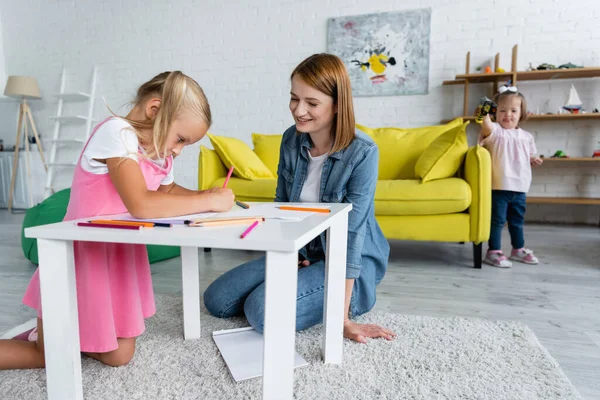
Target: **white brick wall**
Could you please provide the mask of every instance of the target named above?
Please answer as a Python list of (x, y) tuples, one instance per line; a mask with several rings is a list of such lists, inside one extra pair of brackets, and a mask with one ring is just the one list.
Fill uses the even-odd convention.
[[(331, 17), (427, 7), (432, 7), (429, 95), (414, 96), (372, 97), (355, 98), (357, 121), (368, 126), (414, 126), (436, 124), (442, 119), (461, 114), (462, 108), (462, 88), (457, 86), (441, 87), (442, 81), (464, 71), (465, 53), (470, 50), (473, 67), (491, 59), (499, 51), (502, 67), (509, 70), (512, 45), (519, 44), (518, 69), (546, 62), (557, 64), (571, 62), (588, 66), (600, 65), (600, 32), (597, 28), (600, 6), (597, 0), (563, 1), (554, 0), (454, 1), (431, 0), (370, 2), (355, 0), (296, 0), (194, 1), (190, 0), (142, 1), (79, 0), (75, 2), (21, 0), (0, 2), (1, 23), (6, 73), (37, 76), (44, 96), (43, 100), (32, 103), (34, 116), (42, 135), (50, 135), (52, 127), (48, 117), (55, 113), (56, 101), (50, 96), (58, 89), (60, 70), (63, 65), (73, 74), (67, 84), (72, 90), (86, 88), (93, 63), (99, 66), (99, 93), (114, 110), (125, 114), (127, 107), (118, 108), (130, 100), (139, 84), (160, 71), (179, 68), (199, 81), (208, 95), (215, 119), (211, 132), (237, 137), (250, 144), (250, 132), (279, 133), (292, 123), (287, 107), (290, 72), (297, 63), (312, 53), (326, 51), (326, 20)], [(588, 155), (600, 140), (599, 123), (582, 122), (531, 122), (524, 126), (535, 134), (541, 152), (547, 155), (560, 148), (573, 155)], [(532, 193), (543, 195), (599, 193), (598, 169), (586, 165), (542, 166), (535, 171)], [(570, 82), (550, 82), (524, 83), (519, 87), (528, 97), (531, 110), (544, 110), (546, 99), (550, 110), (555, 111), (564, 101)], [(577, 206), (557, 207), (531, 206), (528, 218), (551, 221), (556, 210), (556, 221), (596, 222), (599, 207)], [(176, 163), (177, 182), (196, 187), (198, 145), (186, 150)], [(16, 104), (1, 102), (0, 116), (4, 122), (0, 132), (7, 146), (14, 143)], [(598, 92), (600, 79), (574, 81), (580, 96), (588, 108), (600, 107)], [(471, 110), (489, 87), (482, 85), (472, 90)], [(108, 114), (98, 100), (98, 117)], [(201, 143), (210, 146), (207, 138)]]

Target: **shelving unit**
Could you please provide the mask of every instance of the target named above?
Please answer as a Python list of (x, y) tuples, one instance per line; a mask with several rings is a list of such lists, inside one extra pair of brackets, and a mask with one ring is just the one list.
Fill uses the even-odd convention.
[[(521, 81), (534, 81), (591, 78), (600, 77), (600, 67), (593, 67), (566, 69), (560, 69), (525, 71), (517, 71), (518, 44), (512, 48), (511, 71), (498, 72), (500, 60), (499, 54), (495, 54), (493, 73), (470, 73), (470, 51), (466, 55), (466, 66), (465, 73), (456, 75), (455, 79), (443, 81), (443, 85), (464, 85), (463, 112), (462, 118), (466, 121), (474, 121), (473, 110), (469, 110), (469, 89), (472, 84), (492, 83), (491, 97), (497, 93), (498, 86), (510, 79), (514, 85)], [(600, 120), (600, 113), (592, 113), (570, 114), (529, 114), (527, 121), (561, 121)], [(570, 197), (533, 197), (527, 199), (528, 203), (535, 204), (574, 204), (600, 205), (600, 198)], [(600, 158), (582, 157), (572, 158), (544, 158), (544, 163), (593, 162), (600, 162)], [(449, 119), (442, 121), (443, 124), (452, 120)]]
[[(44, 198), (48, 197), (54, 193), (53, 181), (54, 175), (57, 169), (72, 168), (76, 166), (76, 160), (59, 160), (57, 155), (59, 146), (61, 147), (81, 149), (86, 142), (90, 134), (93, 120), (94, 105), (97, 76), (97, 68), (94, 67), (92, 73), (89, 92), (77, 91), (65, 91), (66, 83), (66, 72), (65, 68), (62, 69), (60, 86), (60, 91), (54, 95), (58, 100), (56, 116), (49, 117), (54, 121), (54, 129), (52, 139), (49, 140), (51, 147), (49, 167), (46, 177), (46, 184), (44, 190)], [(70, 102), (87, 103), (87, 115), (63, 115), (63, 107), (65, 103), (72, 103)], [(80, 134), (78, 138), (61, 138), (61, 130), (62, 126), (67, 124), (82, 125)]]

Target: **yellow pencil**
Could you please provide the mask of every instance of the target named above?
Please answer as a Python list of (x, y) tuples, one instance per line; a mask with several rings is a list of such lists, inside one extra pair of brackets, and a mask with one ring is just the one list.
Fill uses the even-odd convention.
[(285, 206), (279, 206), (279, 210), (297, 211), (315, 212), (326, 213), (330, 213), (330, 210), (325, 208), (313, 208), (305, 207)]

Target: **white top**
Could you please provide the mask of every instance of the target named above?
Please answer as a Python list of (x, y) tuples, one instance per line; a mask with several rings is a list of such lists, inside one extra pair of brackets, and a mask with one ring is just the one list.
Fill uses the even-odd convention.
[(504, 129), (498, 123), (494, 123), (494, 127), (491, 134), (487, 138), (483, 138), (480, 142), (491, 154), (492, 166), (492, 190), (504, 190), (527, 193), (531, 185), (532, 175), (530, 157), (537, 153), (534, 138), (532, 134), (519, 128), (513, 129)]
[(320, 188), (323, 166), (329, 154), (328, 153), (315, 157), (312, 156), (308, 151), (309, 160), (307, 174), (299, 199), (300, 202), (313, 203), (320, 203)]
[[(122, 119), (115, 118), (106, 122), (98, 128), (91, 138), (81, 158), (81, 165), (84, 170), (96, 174), (108, 174), (108, 168), (105, 164), (96, 160), (118, 157), (129, 158), (139, 163), (138, 152), (139, 151), (145, 154), (145, 150), (140, 146), (138, 138), (131, 125)], [(161, 185), (167, 185), (173, 183), (174, 179), (173, 167), (161, 182)], [(163, 168), (165, 161), (164, 159), (150, 159), (150, 161)]]

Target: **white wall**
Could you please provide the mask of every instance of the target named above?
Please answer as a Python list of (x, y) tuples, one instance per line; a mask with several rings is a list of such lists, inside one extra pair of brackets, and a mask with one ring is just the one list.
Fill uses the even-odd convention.
[[(560, 64), (570, 62), (587, 66), (600, 65), (600, 31), (597, 27), (600, 5), (596, 0), (569, 2), (553, 0), (453, 1), (432, 0), (371, 2), (354, 0), (294, 0), (194, 1), (190, 0), (113, 2), (108, 0), (80, 0), (76, 2), (23, 0), (19, 1), (1, 0), (1, 6), (6, 74), (32, 75), (38, 78), (45, 99), (32, 104), (35, 119), (43, 135), (50, 135), (52, 126), (48, 118), (55, 113), (56, 102), (50, 95), (58, 89), (61, 66), (65, 66), (72, 75), (67, 85), (74, 89), (86, 88), (93, 63), (99, 66), (99, 92), (114, 110), (129, 101), (138, 86), (158, 72), (178, 68), (193, 77), (203, 86), (210, 100), (214, 117), (213, 133), (238, 137), (250, 144), (250, 132), (279, 133), (292, 123), (287, 108), (290, 72), (297, 63), (312, 53), (326, 51), (326, 20), (332, 17), (427, 7), (432, 8), (429, 94), (417, 96), (369, 97), (355, 98), (357, 121), (368, 126), (409, 126), (430, 125), (462, 113), (462, 88), (441, 86), (442, 81), (464, 72), (466, 51), (471, 51), (473, 66), (489, 60), (499, 51), (503, 68), (510, 69), (511, 46), (519, 44), (518, 70), (545, 62)], [(540, 151), (546, 155), (561, 148), (573, 155), (587, 155), (600, 139), (599, 123), (581, 122), (531, 122), (525, 127), (535, 133)], [(544, 166), (536, 172), (531, 194), (564, 195), (592, 194), (600, 197), (598, 168), (575, 169)], [(542, 108), (548, 98), (550, 110), (556, 110), (565, 99), (570, 82), (557, 81), (519, 84), (529, 99), (530, 109)], [(597, 221), (599, 208), (587, 206), (531, 207), (529, 218), (546, 219), (555, 211), (565, 221)], [(179, 183), (196, 187), (198, 145), (186, 150), (177, 162), (176, 176)], [(589, 109), (600, 106), (599, 79), (575, 81), (580, 97)], [(14, 143), (14, 109), (2, 102), (0, 110), (5, 143)], [(471, 110), (484, 91), (483, 86), (472, 91)], [(98, 117), (107, 114), (100, 103)], [(210, 146), (207, 137), (201, 143)]]

